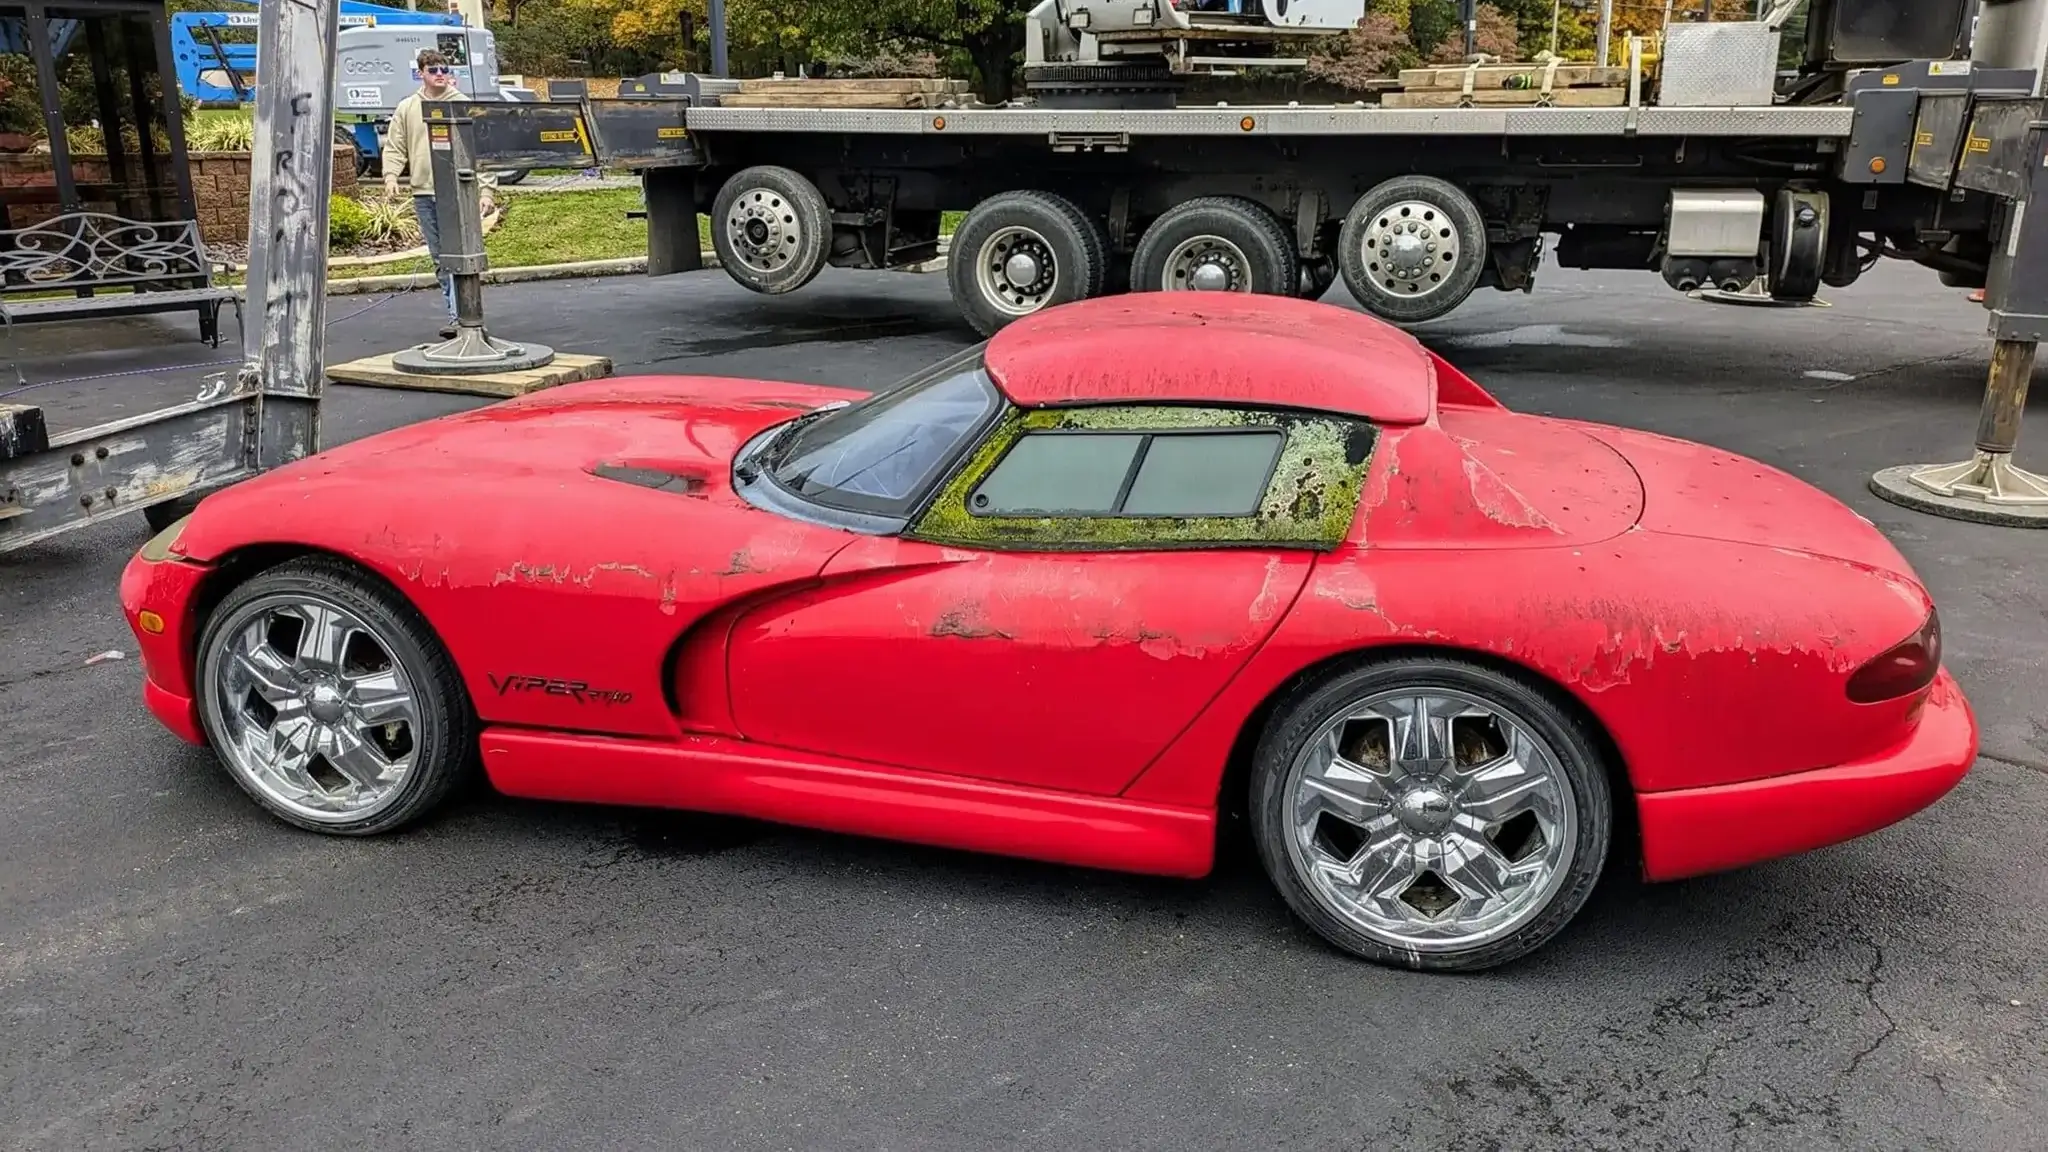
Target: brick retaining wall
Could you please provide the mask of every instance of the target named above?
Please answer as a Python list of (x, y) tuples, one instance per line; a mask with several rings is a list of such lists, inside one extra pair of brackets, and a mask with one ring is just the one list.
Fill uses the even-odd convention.
[[(195, 205), (203, 236), (208, 242), (240, 244), (247, 240), (251, 154), (239, 152), (193, 152), (189, 158)], [(0, 154), (0, 189), (54, 188), (55, 180), (50, 157), (46, 152)], [(351, 194), (357, 186), (354, 148), (339, 144), (335, 147), (333, 189), (338, 194)], [(60, 214), (56, 203), (9, 204), (9, 227), (25, 227)], [(110, 183), (106, 158), (87, 155), (73, 158), (74, 179), (80, 183)], [(118, 207), (110, 201), (94, 201), (85, 206), (90, 210), (114, 212)]]

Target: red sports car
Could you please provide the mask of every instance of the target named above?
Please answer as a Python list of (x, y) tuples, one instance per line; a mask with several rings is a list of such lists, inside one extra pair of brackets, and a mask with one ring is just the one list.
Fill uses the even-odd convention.
[(1870, 833), (1932, 803), (1960, 780), (1977, 752), (1975, 717), (1940, 661), (1936, 609), (1904, 559), (1867, 520), (1788, 474), (1706, 447), (1619, 428), (1514, 414), (1407, 334), (1361, 314), (1303, 301), (1227, 294), (1157, 293), (1098, 299), (1044, 311), (882, 393), (688, 376), (612, 379), (561, 388), (356, 441), (220, 492), (146, 546), (124, 574), (121, 597), (145, 659), (147, 705), (181, 738), (210, 745), (257, 804), (299, 827), (342, 835), (386, 832), (425, 816), (476, 763), (498, 790), (517, 796), (702, 810), (1094, 867), (1197, 878), (1212, 869), (1220, 814), (1243, 811), (1269, 877), (1297, 915), (1335, 946), (1371, 960), (1428, 969), (1482, 969), (1537, 948), (1580, 910), (1613, 850), (1659, 881), (1738, 866)]

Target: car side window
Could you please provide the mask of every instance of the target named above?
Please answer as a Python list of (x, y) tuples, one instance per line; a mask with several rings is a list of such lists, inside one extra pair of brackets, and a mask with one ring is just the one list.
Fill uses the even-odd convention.
[(1257, 512), (1285, 439), (1279, 429), (1247, 431), (1193, 431), (1134, 434), (1081, 431), (1030, 431), (1018, 439), (969, 499), (974, 515), (1243, 516)]
[(1375, 436), (1370, 424), (1337, 416), (1174, 406), (1123, 406), (1009, 411), (943, 483), (906, 535), (934, 542), (1031, 550), (1244, 546), (1334, 547), (1348, 535)]

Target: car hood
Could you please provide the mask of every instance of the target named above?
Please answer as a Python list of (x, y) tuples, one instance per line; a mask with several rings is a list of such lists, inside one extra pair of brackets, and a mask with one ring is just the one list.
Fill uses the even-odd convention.
[(584, 495), (585, 509), (612, 508), (610, 498), (692, 497), (704, 509), (741, 504), (731, 487), (731, 462), (738, 449), (761, 430), (827, 404), (859, 398), (862, 393), (816, 386), (703, 377), (645, 377), (576, 384), (367, 437), (283, 466), (210, 497), (179, 541), (178, 551), (197, 558), (245, 543), (250, 532), (275, 538), (279, 533), (253, 528), (296, 517), (390, 518), (394, 498), (419, 515), (453, 528), (471, 520), (519, 516), (523, 507), (559, 506), (565, 486)]

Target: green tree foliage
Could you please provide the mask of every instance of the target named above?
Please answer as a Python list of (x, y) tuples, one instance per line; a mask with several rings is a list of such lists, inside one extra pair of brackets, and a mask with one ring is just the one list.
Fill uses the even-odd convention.
[(954, 71), (969, 71), (983, 99), (993, 102), (1009, 98), (1024, 39), (1024, 20), (1035, 0), (771, 0), (733, 0), (733, 22), (737, 29), (744, 15), (750, 24), (764, 15), (786, 28), (802, 29), (814, 51), (822, 55), (866, 56), (923, 51), (936, 55)]

